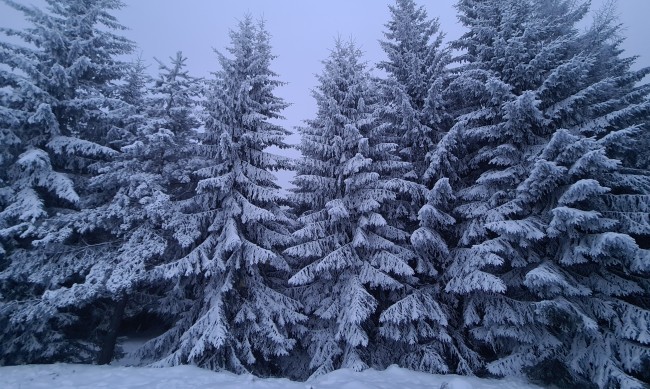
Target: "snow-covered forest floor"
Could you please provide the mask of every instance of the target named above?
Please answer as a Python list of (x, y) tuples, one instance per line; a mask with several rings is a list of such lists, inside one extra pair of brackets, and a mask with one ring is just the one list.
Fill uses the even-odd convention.
[(499, 380), (451, 375), (434, 375), (416, 372), (392, 366), (384, 371), (368, 370), (361, 372), (355, 372), (349, 369), (341, 369), (306, 382), (296, 382), (285, 379), (263, 379), (248, 375), (237, 375), (230, 373), (217, 373), (191, 366), (179, 366), (167, 368), (150, 368), (64, 364), (31, 365), (0, 367), (0, 386), (8, 389), (55, 388), (59, 389), (74, 388), (163, 388), (167, 389), (180, 388), (217, 388), (221, 389), (238, 388), (263, 389), (356, 389), (365, 388), (388, 389), (436, 389), (440, 388), (455, 389), (518, 389), (539, 388), (520, 379), (512, 378)]

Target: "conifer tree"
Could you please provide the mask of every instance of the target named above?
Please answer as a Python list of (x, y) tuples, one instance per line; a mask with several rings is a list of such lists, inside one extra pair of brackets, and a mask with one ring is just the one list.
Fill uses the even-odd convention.
[(191, 76), (186, 68), (187, 58), (179, 51), (175, 56), (169, 58), (169, 65), (158, 60), (159, 72), (147, 96), (144, 112), (145, 122), (139, 130), (140, 139), (144, 143), (136, 145), (140, 148), (144, 147), (148, 149), (146, 159), (149, 166), (145, 169), (159, 175), (166, 193), (174, 199), (187, 197), (186, 193), (192, 193), (198, 181), (191, 172), (203, 164), (191, 149), (199, 139), (197, 131), (202, 124), (200, 119), (204, 93), (204, 80)]
[(420, 227), (412, 235), (410, 241), (416, 254), (415, 269), (419, 279), (405, 297), (389, 308), (382, 315), (381, 320), (385, 323), (381, 330), (387, 336), (402, 345), (400, 365), (411, 369), (437, 373), (447, 373), (472, 374), (478, 370), (481, 364), (481, 359), (478, 353), (470, 348), (465, 334), (462, 330), (462, 318), (458, 313), (459, 300), (455, 296), (444, 292), (445, 272), (451, 261), (452, 256), (449, 242), (454, 235), (453, 230), (456, 220), (450, 213), (455, 200), (455, 196), (447, 178), (441, 178), (427, 194), (427, 203), (419, 210)]
[(397, 0), (395, 5), (389, 7), (392, 19), (386, 24), (385, 40), (380, 43), (389, 60), (378, 63), (378, 67), (386, 71), (389, 77), (384, 83), (387, 107), (384, 114), (393, 128), (389, 132), (397, 141), (400, 147), (399, 156), (411, 163), (415, 182), (423, 184), (424, 172), (428, 166), (426, 159), (427, 154), (433, 150), (448, 125), (448, 118), (443, 109), (444, 102), (442, 94), (446, 79), (446, 67), (450, 61), (449, 50), (443, 46), (444, 33), (440, 32), (439, 20), (429, 18), (423, 6), (417, 6), (413, 0)]
[(159, 267), (158, 274), (174, 282), (176, 292), (188, 303), (183, 306), (176, 301), (168, 314), (178, 313), (177, 320), (167, 332), (145, 345), (141, 353), (159, 365), (194, 364), (216, 370), (225, 369), (239, 373), (277, 374), (276, 358), (290, 353), (295, 343), (288, 332), (289, 326), (304, 320), (299, 303), (281, 293), (290, 269), (279, 251), (289, 243), (290, 221), (280, 206), (282, 201), (272, 170), (288, 167), (288, 159), (264, 151), (269, 146), (287, 147), (282, 140), (288, 132), (272, 122), (287, 105), (273, 90), (281, 84), (270, 67), (273, 58), (269, 36), (262, 22), (257, 24), (247, 15), (231, 33), (230, 57), (219, 54), (221, 68), (212, 83), (205, 105), (207, 117), (204, 136), (193, 148), (194, 153), (204, 159), (204, 165), (192, 173), (199, 179), (194, 196), (174, 202), (174, 217), (165, 224), (186, 253), (183, 257)]
[(166, 64), (157, 59), (159, 66), (159, 75), (155, 82), (155, 86), (151, 89), (152, 99), (149, 106), (148, 115), (152, 118), (156, 118), (162, 121), (157, 123), (158, 127), (164, 128), (179, 136), (184, 135), (191, 129), (198, 127), (198, 122), (195, 116), (194, 107), (197, 103), (197, 98), (200, 92), (200, 80), (189, 75), (186, 66), (187, 59), (179, 50), (174, 57), (170, 57), (170, 65)]
[(6, 4), (21, 12), (31, 26), (22, 30), (3, 29), (3, 33), (23, 41), (25, 45), (3, 42), (0, 54), (2, 87), (9, 87), (11, 97), (3, 97), (3, 136), (10, 140), (2, 150), (8, 170), (2, 197), (5, 204), (0, 215), (0, 235), (7, 259), (0, 277), (3, 330), (0, 336), (9, 347), (3, 348), (1, 359), (4, 363), (47, 362), (67, 360), (82, 361), (94, 357), (94, 350), (87, 342), (75, 341), (90, 337), (91, 325), (78, 327), (78, 316), (87, 303), (87, 294), (74, 292), (73, 284), (83, 280), (93, 284), (96, 274), (92, 266), (107, 256), (110, 239), (92, 218), (82, 217), (80, 211), (103, 199), (88, 186), (88, 179), (96, 173), (97, 162), (113, 158), (119, 153), (110, 146), (112, 141), (125, 135), (121, 128), (121, 120), (128, 105), (115, 97), (116, 81), (122, 77), (126, 65), (116, 58), (131, 51), (133, 44), (115, 33), (123, 28), (111, 13), (122, 6), (118, 0), (84, 1), (76, 0), (48, 1), (46, 10), (6, 0)]
[(182, 192), (192, 190), (196, 182), (190, 178), (191, 168), (197, 164), (196, 158), (189, 156), (190, 141), (197, 139), (195, 130), (199, 123), (195, 113), (198, 102), (199, 80), (189, 75), (185, 68), (186, 59), (179, 51), (175, 58), (171, 58), (172, 65), (168, 66), (160, 62), (160, 73), (155, 85), (150, 92), (145, 91), (147, 77), (142, 74), (143, 66), (137, 61), (128, 76), (122, 93), (133, 106), (133, 115), (129, 117), (130, 125), (134, 127), (133, 142), (121, 148), (121, 156), (103, 167), (91, 184), (113, 189), (108, 202), (92, 210), (95, 219), (104, 221), (116, 242), (117, 249), (111, 262), (105, 264), (104, 292), (114, 302), (98, 362), (107, 364), (111, 360), (120, 322), (126, 310), (141, 314), (143, 302), (157, 305), (146, 292), (150, 289), (164, 290), (165, 285), (152, 278), (146, 270), (181, 252), (165, 226), (173, 216), (171, 204)]
[(456, 371), (469, 374), (477, 365), (477, 356), (463, 345), (462, 333), (448, 333), (447, 324), (455, 322), (453, 309), (444, 305), (455, 303), (450, 300), (443, 301), (438, 273), (448, 259), (447, 241), (453, 233), (448, 221), (454, 219), (447, 215), (446, 223), (441, 219), (447, 210), (441, 208), (452, 206), (449, 196), (454, 196), (445, 177), (430, 191), (426, 191), (433, 174), (425, 175), (429, 159), (438, 148), (438, 143), (451, 124), (444, 95), (449, 78), (446, 67), (450, 61), (449, 49), (442, 45), (443, 35), (439, 30), (439, 21), (429, 19), (423, 7), (418, 7), (413, 0), (398, 0), (394, 6), (390, 6), (391, 19), (384, 34), (388, 40), (380, 42), (389, 60), (382, 62), (378, 66), (388, 72), (388, 78), (382, 83), (385, 102), (380, 111), (386, 133), (400, 145), (400, 155), (409, 168), (397, 174), (409, 179), (409, 184), (392, 205), (391, 220), (399, 220), (409, 233), (415, 231), (411, 239), (417, 256), (415, 268), (418, 279), (397, 303), (382, 314), (382, 333), (395, 341), (389, 348), (397, 350), (398, 360), (402, 366), (434, 373)]
[(360, 52), (353, 44), (337, 41), (331, 55), (324, 63), (324, 71), (319, 77), (320, 84), (314, 92), (318, 107), (317, 117), (307, 122), (308, 126), (301, 129), (302, 139), (300, 148), (304, 156), (297, 166), (298, 172), (294, 182), (297, 188), (291, 198), (303, 212), (298, 220), (303, 226), (293, 234), (298, 243), (285, 251), (300, 264), (301, 270), (290, 279), (290, 283), (302, 287), (302, 299), (312, 319), (303, 342), (308, 349), (314, 376), (339, 368), (364, 369), (372, 365), (381, 365), (383, 356), (372, 354), (380, 340), (377, 336), (378, 323), (376, 318), (396, 297), (413, 279), (414, 272), (409, 263), (415, 256), (405, 245), (409, 234), (393, 225), (387, 214), (387, 208), (397, 196), (393, 186), (399, 183), (391, 179), (394, 169), (403, 169), (404, 165), (395, 155), (397, 144), (385, 143), (376, 114), (376, 106), (379, 100), (373, 89), (375, 85), (360, 58)]
[(621, 58), (612, 18), (600, 19), (584, 34), (575, 27), (588, 11), (588, 5), (565, 1), (527, 2), (460, 1), (461, 19), (470, 30), (455, 45), (465, 50), (464, 64), (451, 84), (458, 94), (460, 116), (443, 144), (454, 145), (464, 183), (455, 210), (461, 220), (459, 240), (446, 274), (446, 290), (462, 297), (464, 321), (473, 336), (497, 352), (486, 355), (489, 372), (502, 375), (528, 373), (539, 375), (552, 366), (553, 376), (546, 379), (583, 384), (588, 381), (600, 387), (642, 387), (636, 377), (647, 354), (647, 309), (632, 302), (648, 291), (644, 279), (647, 251), (641, 250), (630, 234), (647, 235), (648, 224), (636, 216), (647, 193), (647, 175), (624, 168), (616, 158), (617, 149), (634, 147), (630, 140), (648, 118), (647, 87), (634, 86), (648, 71), (630, 71), (632, 60)]
[(426, 187), (428, 183), (424, 174), (428, 166), (427, 157), (449, 126), (449, 115), (445, 114), (443, 93), (446, 82), (446, 66), (450, 60), (449, 50), (442, 46), (443, 35), (439, 30), (438, 19), (428, 19), (426, 10), (411, 0), (397, 0), (394, 6), (389, 6), (392, 18), (386, 25), (385, 40), (379, 41), (388, 58), (377, 66), (388, 73), (388, 77), (380, 82), (383, 104), (378, 107), (378, 113), (385, 128), (381, 133), (386, 137), (386, 141), (398, 144), (398, 156), (406, 163), (402, 170), (392, 170), (395, 177), (404, 178), (407, 185), (399, 189), (400, 193), (396, 199), (389, 216), (397, 222), (400, 227), (411, 233), (418, 227), (417, 218), (418, 211), (426, 202)]
[(151, 78), (146, 72), (147, 68), (141, 56), (137, 56), (129, 65), (126, 69), (123, 79), (124, 83), (117, 88), (117, 95), (121, 100), (130, 105), (130, 109), (122, 120), (123, 122), (123, 128), (128, 136), (123, 141), (116, 145), (121, 147), (137, 139), (137, 135), (141, 128), (147, 124), (146, 115), (146, 111), (150, 100), (148, 95), (151, 82)]

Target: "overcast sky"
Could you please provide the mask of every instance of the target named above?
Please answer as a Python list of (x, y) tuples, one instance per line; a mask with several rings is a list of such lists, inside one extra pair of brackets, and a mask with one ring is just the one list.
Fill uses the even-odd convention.
[[(180, 49), (187, 55), (189, 67), (197, 75), (206, 76), (218, 67), (212, 48), (222, 49), (229, 44), (228, 30), (235, 27), (239, 18), (248, 12), (257, 17), (263, 17), (271, 34), (274, 52), (278, 57), (272, 67), (288, 85), (279, 92), (293, 106), (285, 111), (289, 126), (296, 125), (313, 114), (315, 106), (309, 90), (317, 83), (313, 74), (321, 72), (321, 61), (327, 56), (335, 38), (352, 38), (362, 47), (370, 64), (384, 58), (378, 43), (389, 17), (388, 4), (392, 4), (393, 0), (330, 0), (316, 1), (294, 0), (249, 0), (227, 1), (193, 0), (126, 0), (127, 7), (119, 14), (121, 22), (130, 28), (126, 35), (138, 43), (145, 59), (155, 57), (166, 59)], [(650, 24), (647, 19), (650, 14), (650, 0), (620, 0), (618, 7), (622, 22), (627, 26), (626, 32), (629, 36), (626, 46), (631, 52), (642, 55), (640, 62), (650, 66)], [(457, 0), (419, 0), (428, 9), (429, 17), (439, 17), (442, 29), (450, 40), (460, 36), (463, 30), (458, 24), (454, 5)], [(606, 0), (594, 0), (594, 7), (600, 6)]]
[[(144, 60), (149, 63), (151, 72), (157, 72), (153, 56), (165, 61), (179, 49), (188, 57), (188, 66), (193, 75), (208, 77), (218, 66), (213, 49), (223, 50), (229, 43), (228, 31), (247, 13), (264, 18), (272, 38), (273, 51), (278, 57), (273, 64), (273, 69), (287, 85), (278, 90), (278, 94), (292, 104), (284, 113), (286, 126), (291, 129), (313, 115), (316, 108), (309, 91), (317, 84), (314, 75), (321, 72), (321, 60), (326, 58), (335, 38), (354, 39), (365, 53), (365, 59), (372, 64), (384, 58), (378, 42), (389, 18), (388, 4), (392, 4), (394, 0), (227, 0), (123, 0), (126, 5), (117, 15), (122, 24), (129, 28), (125, 35), (137, 43)], [(650, 21), (650, 0), (619, 0), (617, 6), (621, 22), (626, 26), (625, 33), (627, 37), (624, 47), (630, 55), (640, 55), (637, 66), (650, 66)], [(455, 0), (418, 0), (426, 8), (430, 17), (438, 17), (448, 40), (456, 38), (464, 31), (458, 24), (454, 7)], [(20, 15), (0, 2), (0, 26), (17, 26), (20, 22)], [(592, 0), (594, 9), (601, 6), (608, 0)], [(41, 0), (16, 0), (21, 2), (39, 4)], [(288, 140), (293, 143), (298, 142), (295, 136)]]

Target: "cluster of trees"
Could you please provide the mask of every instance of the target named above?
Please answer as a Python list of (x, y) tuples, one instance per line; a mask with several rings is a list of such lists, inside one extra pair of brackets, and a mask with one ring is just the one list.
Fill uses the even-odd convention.
[[(563, 385), (640, 388), (650, 380), (650, 85), (642, 83), (650, 69), (632, 70), (636, 58), (622, 56), (620, 27), (608, 9), (598, 13), (588, 29), (578, 28), (589, 12), (589, 4), (570, 0), (458, 0), (457, 10), (467, 33), (447, 46), (438, 23), (411, 0), (396, 0), (381, 43), (387, 59), (377, 65), (384, 77), (374, 77), (355, 44), (337, 41), (313, 91), (319, 111), (300, 129), (302, 158), (296, 161), (267, 152), (270, 146), (285, 148), (288, 131), (277, 124), (287, 103), (274, 93), (282, 83), (271, 69), (273, 55), (265, 25), (246, 16), (231, 33), (231, 45), (219, 58), (219, 69), (210, 81), (189, 76), (180, 52), (150, 78), (142, 61), (121, 61), (136, 46), (118, 34), (123, 28), (111, 13), (122, 6), (119, 0), (47, 0), (46, 10), (3, 0), (24, 14), (31, 27), (22, 30), (2, 29), (9, 38), (0, 47), (0, 364), (111, 361), (118, 334), (137, 329), (157, 332), (138, 352), (142, 363), (160, 366), (192, 364), (212, 369), (304, 378), (342, 368), (383, 368), (391, 364), (434, 373), (516, 375)], [(295, 169), (294, 189), (285, 196), (272, 173), (279, 169)]]

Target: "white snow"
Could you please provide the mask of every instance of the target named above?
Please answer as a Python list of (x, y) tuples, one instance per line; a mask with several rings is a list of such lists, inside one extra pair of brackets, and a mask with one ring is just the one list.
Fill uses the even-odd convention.
[(540, 388), (517, 378), (509, 378), (500, 380), (450, 375), (437, 375), (415, 372), (393, 366), (384, 371), (368, 370), (359, 373), (348, 369), (338, 370), (306, 382), (296, 382), (285, 379), (263, 379), (248, 375), (236, 375), (229, 373), (217, 373), (191, 366), (180, 366), (168, 368), (153, 368), (60, 364), (51, 365), (31, 365), (0, 367), (0, 386), (5, 389), (30, 389), (45, 388), (49, 389), (92, 388), (148, 389), (152, 388), (171, 389), (213, 388), (226, 389), (242, 388), (259, 389), (363, 389), (367, 388), (380, 389), (508, 389), (533, 389)]

